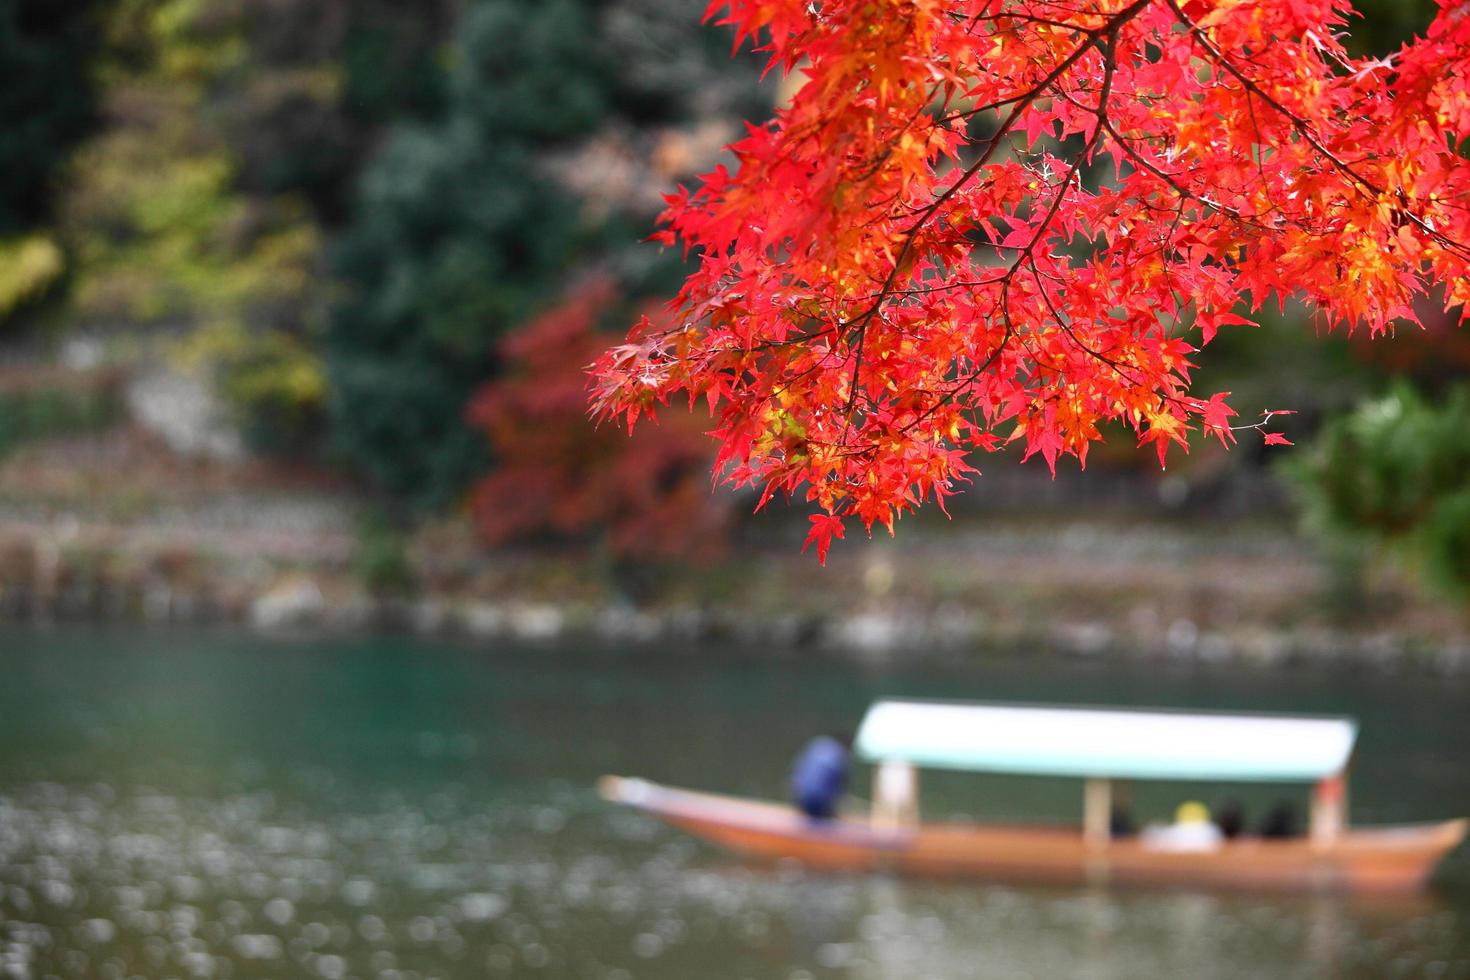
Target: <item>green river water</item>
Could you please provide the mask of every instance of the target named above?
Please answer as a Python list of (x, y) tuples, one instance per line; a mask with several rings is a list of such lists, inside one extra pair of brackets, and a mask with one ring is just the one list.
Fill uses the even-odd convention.
[[(811, 733), (851, 728), (874, 697), (901, 695), (1353, 713), (1363, 722), (1352, 793), (1352, 819), (1367, 823), (1470, 815), (1470, 682), (1356, 673), (1293, 675), (1002, 658), (958, 667), (877, 667), (839, 658), (729, 650), (628, 650), (550, 646), (474, 648), (396, 638), (282, 641), (232, 634), (9, 630), (0, 640), (0, 978), (84, 977), (581, 978), (609, 980), (1063, 978), (1470, 978), (1470, 857), (1452, 855), (1433, 894), (1410, 901), (940, 883), (750, 867), (648, 819), (601, 803), (591, 789), (599, 773), (626, 773), (697, 788), (779, 798), (791, 755)], [(1050, 820), (1076, 818), (1081, 788), (1069, 781), (948, 776), (925, 783), (927, 814)], [(1180, 799), (1240, 795), (1257, 814), (1278, 794), (1254, 787), (1136, 786), (1133, 800), (1141, 818), (1166, 816)]]

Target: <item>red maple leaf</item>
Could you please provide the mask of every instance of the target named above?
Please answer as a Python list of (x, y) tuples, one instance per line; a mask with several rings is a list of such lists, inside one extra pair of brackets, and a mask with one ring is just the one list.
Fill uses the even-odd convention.
[(833, 537), (841, 539), (845, 536), (845, 527), (841, 518), (826, 514), (814, 514), (809, 517), (811, 526), (802, 548), (803, 554), (811, 545), (815, 544), (819, 563), (824, 565)]

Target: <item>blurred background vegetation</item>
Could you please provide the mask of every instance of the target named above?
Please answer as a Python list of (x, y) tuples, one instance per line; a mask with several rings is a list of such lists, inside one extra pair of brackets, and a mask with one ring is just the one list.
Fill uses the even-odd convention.
[[(730, 519), (728, 498), (694, 491), (705, 479), (697, 425), (667, 424), (631, 440), (586, 429), (576, 369), (642, 305), (675, 289), (683, 271), (677, 255), (646, 244), (663, 193), (712, 165), (743, 118), (763, 118), (780, 97), (779, 82), (758, 82), (758, 58), (729, 55), (729, 37), (700, 23), (698, 0), (0, 0), (0, 459), (24, 444), (140, 427), (190, 459), (258, 462), (324, 474), (363, 504), (358, 565), (375, 588), (407, 588), (415, 576), (406, 552), (461, 517), (492, 548), (518, 541), (580, 548), (623, 576), (630, 562), (675, 563), (719, 555), (732, 534), (746, 545), (763, 539)], [(1082, 489), (1062, 501), (1082, 513), (1107, 485), (1149, 488), (1134, 512), (1303, 514), (1344, 596), (1363, 587), (1365, 569), (1387, 556), (1458, 609), (1470, 598), (1470, 336), (1427, 303), (1424, 330), (1405, 328), (1389, 342), (1324, 333), (1309, 312), (1289, 304), (1257, 328), (1227, 331), (1201, 355), (1200, 390), (1230, 389), (1237, 409), (1296, 408), (1288, 433), (1301, 445), (1284, 473), (1252, 438), (1228, 455), (1201, 450), (1163, 475), (1117, 435)], [(1350, 34), (1361, 52), (1387, 53), (1429, 22), (1433, 0), (1364, 0)], [(986, 476), (968, 497), (979, 512), (1008, 499), (1031, 507), (1037, 495)]]

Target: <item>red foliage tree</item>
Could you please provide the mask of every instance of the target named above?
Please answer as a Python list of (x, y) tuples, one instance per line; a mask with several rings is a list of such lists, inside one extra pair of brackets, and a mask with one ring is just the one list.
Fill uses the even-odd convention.
[(675, 417), (662, 426), (641, 428), (629, 439), (613, 431), (595, 431), (586, 421), (586, 367), (606, 345), (606, 335), (595, 330), (598, 320), (621, 300), (614, 284), (598, 278), (573, 291), (570, 296), (511, 335), (503, 344), (504, 375), (478, 391), (468, 409), (471, 422), (486, 431), (497, 465), (472, 491), (471, 508), (482, 536), (491, 544), (539, 534), (576, 538), (602, 532), (613, 555), (622, 558), (665, 558), (695, 560), (715, 556), (723, 545), (728, 508), (710, 493), (711, 445), (693, 416)]
[(1350, 58), (1338, 36), (1351, 11), (1344, 0), (715, 0), (739, 39), (759, 35), (775, 66), (807, 76), (790, 105), (730, 148), (738, 162), (669, 197), (661, 236), (700, 260), (673, 304), (673, 327), (645, 320), (594, 366), (594, 410), (631, 421), (681, 392), (716, 412), (717, 468), (727, 480), (771, 494), (804, 492), (816, 505), (809, 539), (822, 559), (847, 518), (886, 525), (930, 495), (941, 501), (972, 468), (966, 455), (1018, 440), (1053, 467), (1061, 454), (1084, 459), (1104, 420), (1121, 420), (1160, 453), (1196, 432), (1233, 439), (1225, 392), (1201, 397), (1190, 391), (1191, 357), (1224, 326), (1250, 322), (1235, 311), (1298, 293), (1313, 301), (1330, 322), (1382, 334), (1435, 282), (1453, 307), (1470, 298), (1470, 168), (1462, 151), (1470, 132), (1470, 3), (1445, 1), (1429, 33), (1386, 60)]

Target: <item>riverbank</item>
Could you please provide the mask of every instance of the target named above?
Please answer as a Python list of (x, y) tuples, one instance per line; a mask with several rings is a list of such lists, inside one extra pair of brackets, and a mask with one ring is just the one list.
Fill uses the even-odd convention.
[(19, 449), (0, 465), (0, 618), (12, 623), (77, 621), (183, 625), (232, 624), (268, 631), (400, 631), (492, 641), (585, 638), (611, 644), (728, 642), (755, 649), (835, 651), (861, 659), (956, 659), (983, 652), (1276, 667), (1306, 662), (1470, 675), (1470, 631), (1462, 614), (1423, 596), (1392, 568), (1377, 569), (1358, 594), (1337, 592), (1309, 545), (1281, 518), (1250, 516), (1145, 520), (1126, 513), (959, 514), (955, 521), (909, 521), (896, 540), (846, 541), (823, 570), (800, 552), (800, 526), (777, 515), (755, 520), (721, 563), (691, 569), (622, 566), (575, 548), (484, 551), (465, 520), (446, 520), (401, 538), (368, 523), (365, 502), (326, 476), (250, 462), (201, 464), (179, 460), (142, 433), (114, 433)]
[[(715, 570), (687, 575), (676, 590), (634, 604), (608, 587), (580, 580), (584, 570), (576, 560), (519, 554), (493, 555), (494, 569), (464, 591), (375, 593), (337, 562), (277, 562), (209, 550), (220, 536), (204, 535), (189, 548), (173, 543), (150, 549), (136, 532), (122, 534), (113, 548), (98, 539), (66, 549), (24, 541), (25, 528), (0, 528), (6, 582), (0, 592), (0, 618), (11, 623), (84, 622), (190, 625), (233, 624), (270, 632), (389, 630), (487, 640), (552, 641), (582, 637), (612, 644), (730, 643), (754, 649), (844, 651), (860, 659), (956, 659), (987, 652), (1274, 667), (1302, 664), (1411, 670), (1470, 676), (1470, 644), (1453, 616), (1414, 601), (1395, 611), (1349, 616), (1283, 609), (1295, 602), (1320, 604), (1310, 588), (1272, 589), (1291, 577), (1279, 567), (1230, 561), (1240, 580), (1230, 585), (1164, 572), (1159, 580), (1138, 571), (1110, 579), (1106, 561), (1093, 566), (1100, 577), (1069, 589), (1085, 566), (1064, 553), (1031, 562), (1018, 577), (1004, 578), (1018, 563), (1015, 557), (965, 563), (968, 576), (985, 579), (993, 570), (1004, 589), (986, 581), (967, 596), (872, 595), (839, 568), (817, 584), (781, 556), (745, 556)], [(927, 563), (922, 545), (866, 565), (880, 579)], [(765, 579), (749, 596), (725, 594), (731, 577)], [(786, 589), (793, 601), (773, 601), (769, 594)], [(495, 587), (501, 579), (519, 580), (522, 587)]]

